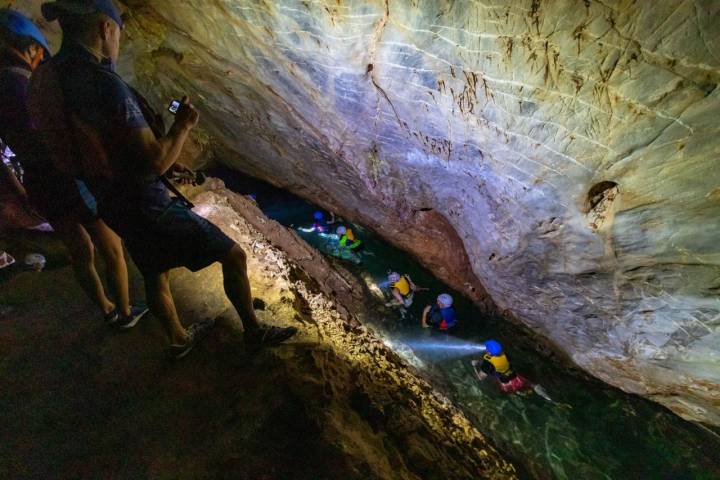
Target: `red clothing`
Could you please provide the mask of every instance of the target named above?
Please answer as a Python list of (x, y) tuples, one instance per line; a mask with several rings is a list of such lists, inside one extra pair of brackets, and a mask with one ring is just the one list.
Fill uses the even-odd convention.
[(514, 378), (505, 383), (498, 380), (498, 383), (502, 392), (507, 393), (513, 393), (525, 390), (532, 388), (531, 383), (526, 379), (520, 375), (516, 374)]

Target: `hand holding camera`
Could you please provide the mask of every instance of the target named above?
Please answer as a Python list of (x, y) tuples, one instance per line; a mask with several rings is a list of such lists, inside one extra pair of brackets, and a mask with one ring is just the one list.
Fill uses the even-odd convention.
[(190, 102), (188, 96), (183, 96), (182, 100), (172, 100), (168, 109), (173, 115), (176, 115), (175, 121), (173, 127), (183, 130), (189, 130), (193, 128), (198, 124), (199, 118), (199, 114), (192, 104)]

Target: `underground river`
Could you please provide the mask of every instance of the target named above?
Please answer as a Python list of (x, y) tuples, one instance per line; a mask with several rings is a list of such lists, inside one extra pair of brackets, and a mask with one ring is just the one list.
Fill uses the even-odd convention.
[[(704, 427), (685, 421), (661, 406), (611, 387), (561, 362), (525, 329), (498, 316), (482, 315), (470, 302), (446, 287), (409, 256), (360, 226), (339, 222), (352, 228), (365, 243), (369, 254), (363, 255), (362, 264), (342, 263), (365, 282), (370, 313), (363, 316), (387, 344), (431, 378), (439, 389), (445, 393), (508, 458), (521, 468), (521, 477), (572, 479), (720, 479), (720, 436)], [(284, 225), (295, 229), (309, 226), (317, 207), (289, 193), (231, 171), (217, 170), (210, 173), (223, 179), (228, 187), (240, 193), (253, 195), (265, 214)], [(535, 383), (541, 384), (553, 402), (533, 393), (504, 395), (492, 381), (478, 382), (469, 361), (478, 357), (476, 346), (490, 337), (500, 341), (512, 362), (514, 369)], [(421, 310), (443, 291), (453, 294), (460, 324), (452, 338), (436, 337), (420, 327)], [(388, 269), (409, 275), (418, 286), (427, 287), (430, 291), (417, 293), (413, 304), (403, 318), (397, 309), (385, 307), (376, 285), (386, 279)], [(326, 241), (315, 233), (298, 232), (307, 242), (323, 251)]]

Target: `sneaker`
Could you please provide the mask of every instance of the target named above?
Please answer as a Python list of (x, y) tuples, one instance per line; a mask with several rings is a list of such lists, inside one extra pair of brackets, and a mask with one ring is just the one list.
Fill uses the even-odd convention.
[(119, 313), (115, 307), (114, 309), (107, 313), (103, 316), (105, 322), (110, 326), (114, 326), (114, 325), (117, 321), (119, 317)]
[(46, 222), (30, 227), (28, 229), (33, 230), (47, 233), (54, 232), (54, 230), (50, 224)]
[(169, 349), (171, 356), (175, 359), (180, 359), (184, 357), (198, 344), (207, 336), (215, 324), (215, 320), (209, 320), (205, 321), (194, 323), (187, 327), (188, 339), (184, 344), (172, 344)]
[(148, 308), (142, 304), (138, 306), (131, 306), (131, 310), (130, 315), (126, 316), (118, 314), (116, 320), (113, 322), (111, 324), (121, 329), (129, 329), (135, 326), (142, 317), (148, 312)]
[(15, 263), (16, 260), (9, 254), (6, 252), (0, 251), (0, 269), (7, 267)]
[(247, 332), (245, 336), (245, 340), (246, 344), (256, 347), (271, 346), (277, 345), (292, 337), (299, 330), (295, 327), (260, 326), (257, 331)]

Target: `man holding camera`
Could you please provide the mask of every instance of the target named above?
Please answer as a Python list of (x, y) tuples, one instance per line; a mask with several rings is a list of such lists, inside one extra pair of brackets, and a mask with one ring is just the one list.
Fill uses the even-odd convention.
[[(142, 306), (131, 306), (129, 301), (128, 275), (121, 240), (96, 213), (94, 200), (83, 183), (78, 181), (71, 175), (59, 171), (49, 162), (46, 153), (38, 148), (33, 125), (29, 116), (27, 100), (30, 77), (44, 58), (50, 55), (45, 37), (29, 18), (12, 9), (0, 9), (0, 117), (0, 135), (17, 156), (24, 171), (24, 185), (20, 184), (12, 171), (0, 162), (0, 177), (12, 184), (23, 199), (27, 199), (50, 223), (70, 253), (76, 279), (88, 296), (99, 308), (109, 324), (124, 329), (133, 327), (148, 310)], [(95, 245), (105, 261), (108, 279), (116, 297), (115, 304), (107, 296), (94, 262)]]
[(254, 313), (244, 251), (216, 226), (196, 214), (182, 201), (170, 196), (160, 177), (173, 167), (191, 130), (198, 124), (199, 114), (186, 96), (182, 99), (173, 124), (165, 136), (158, 137), (149, 126), (136, 96), (113, 69), (118, 56), (123, 19), (111, 0), (59, 0), (42, 5), (42, 13), (48, 21), (59, 20), (63, 33), (63, 45), (60, 52), (46, 65), (40, 67), (33, 80), (31, 90), (33, 117), (37, 122), (43, 141), (57, 157), (56, 163), (63, 164), (66, 159), (86, 182), (97, 199), (101, 214), (124, 240), (131, 255), (144, 277), (149, 308), (162, 321), (170, 338), (172, 355), (178, 358), (185, 356), (209, 331), (213, 322), (198, 322), (185, 329), (179, 320), (169, 286), (169, 269), (182, 266), (197, 271), (217, 261), (222, 262), (225, 291), (244, 322), (246, 342), (264, 345), (277, 344), (291, 337), (297, 329), (259, 325)]

